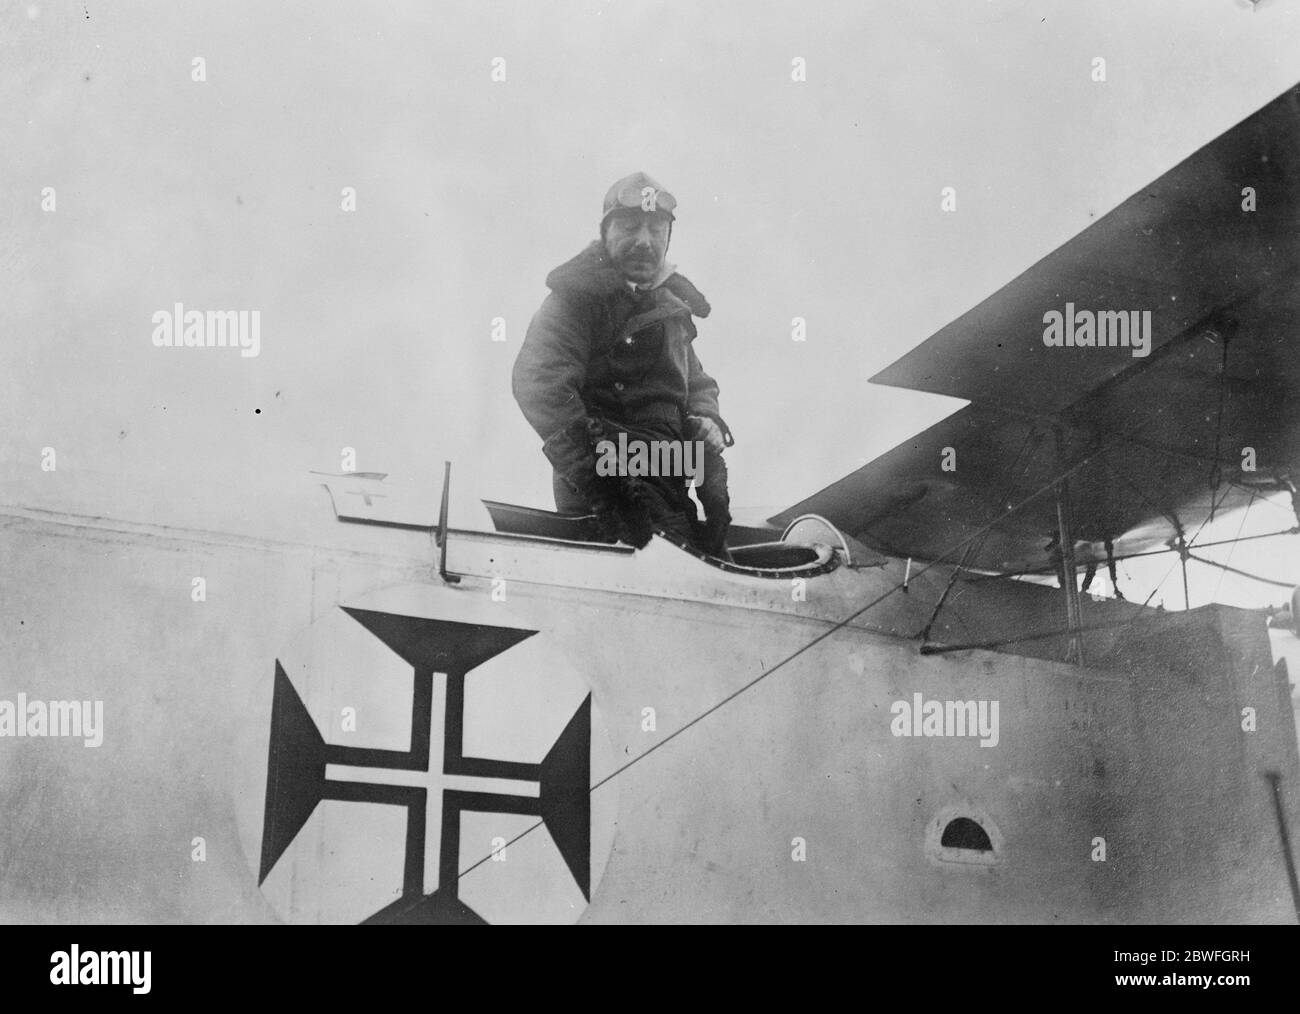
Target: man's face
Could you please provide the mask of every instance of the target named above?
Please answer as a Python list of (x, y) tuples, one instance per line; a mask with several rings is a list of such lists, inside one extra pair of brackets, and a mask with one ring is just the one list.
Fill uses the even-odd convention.
[(645, 212), (635, 209), (617, 212), (609, 219), (606, 229), (605, 248), (615, 265), (629, 281), (644, 284), (654, 279), (664, 259), (668, 243), (670, 220), (663, 212)]

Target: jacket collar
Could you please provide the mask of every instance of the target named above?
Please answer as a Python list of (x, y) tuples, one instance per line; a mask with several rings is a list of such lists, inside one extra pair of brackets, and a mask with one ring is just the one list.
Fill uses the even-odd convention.
[[(604, 297), (623, 291), (631, 293), (625, 279), (613, 264), (600, 240), (594, 240), (580, 253), (548, 274), (546, 281), (547, 286), (558, 294)], [(704, 296), (686, 277), (676, 272), (675, 266), (665, 261), (651, 286), (651, 290), (662, 288), (682, 302), (693, 315), (703, 318), (709, 315), (711, 308)]]

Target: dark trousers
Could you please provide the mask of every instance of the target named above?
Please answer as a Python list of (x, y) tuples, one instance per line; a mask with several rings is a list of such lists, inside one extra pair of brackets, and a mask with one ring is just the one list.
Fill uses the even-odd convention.
[[(620, 498), (631, 509), (643, 511), (654, 528), (660, 529), (713, 555), (721, 555), (730, 521), (727, 471), (725, 462), (720, 454), (706, 450), (703, 463), (703, 478), (696, 488), (696, 494), (705, 510), (705, 521), (700, 522), (696, 505), (689, 495), (688, 478), (675, 476), (647, 476), (631, 478), (605, 478), (598, 481), (621, 483)], [(592, 508), (585, 497), (557, 472), (553, 476), (553, 491), (557, 512), (576, 516), (588, 513)], [(627, 430), (629, 438), (666, 440), (683, 438), (638, 430)], [(617, 431), (611, 426), (606, 429), (617, 441)]]

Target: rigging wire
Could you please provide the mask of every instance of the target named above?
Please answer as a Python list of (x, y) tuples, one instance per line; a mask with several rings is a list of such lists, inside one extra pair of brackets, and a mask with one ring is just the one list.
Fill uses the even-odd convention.
[(1293, 582), (1281, 581), (1264, 577), (1215, 561), (1189, 554), (1189, 558), (1197, 562), (1220, 568), (1225, 571), (1263, 583), (1292, 590), (1295, 586)]
[[(1180, 547), (1171, 547), (1167, 551), (1180, 553), (1178, 560), (1172, 564), (1160, 581), (1152, 590), (1144, 601), (1143, 606), (1147, 605), (1173, 572), (1174, 568), (1181, 564), (1185, 565), (1185, 557), (1190, 556), (1189, 544), (1194, 542), (1208, 522), (1208, 515), (1202, 521), (1190, 540), (1183, 540), (1180, 533)], [(1228, 487), (1225, 487), (1220, 503), (1228, 495)], [(1190, 602), (1188, 598), (1186, 607), (1190, 608)], [(1212, 498), (1211, 508), (1213, 512), (1214, 503)]]
[[(903, 588), (903, 582), (897, 582), (881, 594), (762, 672), (751, 680), (610, 773), (589, 788), (589, 794), (611, 781), (658, 750), (810, 649), (851, 624), (857, 618)], [(1006, 514), (1014, 513), (1054, 488), (1060, 482), (1082, 469), (1095, 458), (1126, 438), (1127, 434), (1120, 434), (1109, 442), (1096, 447), (1074, 464), (1016, 503), (1007, 505)], [(1005, 514), (999, 511), (998, 516), (963, 538), (911, 575), (912, 582), (928, 571), (940, 565), (945, 559), (984, 535), (1002, 521)], [(497, 848), (457, 874), (459, 880), (501, 851)], [(501, 848), (507, 848), (544, 824), (539, 820), (505, 843)], [(411, 907), (420, 903), (421, 899), (412, 899)]]
[[(1209, 485), (1212, 498), (1221, 483), (1222, 467), (1220, 456), (1223, 419), (1227, 382), (1227, 363), (1229, 340), (1227, 333), (1219, 333), (1222, 344), (1222, 356), (1219, 374), (1218, 395), (1213, 462), (1209, 477)], [(1213, 521), (1215, 510), (1212, 499), (1209, 518)]]
[[(1253, 505), (1255, 498), (1252, 496), (1243, 513), (1242, 518), (1237, 530), (1237, 537), (1230, 546), (1225, 564), (1231, 560), (1236, 548), (1237, 541), (1240, 541), (1241, 533), (1248, 518), (1250, 509)], [(1213, 593), (1211, 595), (1211, 601), (1217, 600), (1218, 594), (1227, 571), (1221, 571)]]
[[(927, 622), (922, 630), (917, 636), (922, 643), (928, 642), (931, 630), (957, 579), (986, 541), (990, 528), (983, 535), (967, 544), (961, 560), (952, 572), (944, 589), (935, 605)], [(1036, 446), (1046, 432), (1031, 425), (1009, 471), (1014, 473), (1032, 440)], [(1001, 504), (1010, 500), (1016, 487), (1024, 477), (1023, 473), (1018, 476), (1013, 475), (1003, 495), (997, 502)], [(1028, 471), (1029, 464), (1026, 464), (1024, 471)]]
[[(1139, 447), (1173, 458), (1177, 458), (1194, 463), (1213, 463), (1213, 459), (1203, 454), (1195, 454), (1182, 450), (1148, 442), (1136, 437), (1130, 437), (1130, 442)], [(1220, 476), (1220, 484), (1226, 484), (1246, 494), (1257, 494), (1257, 490), (1237, 479)], [(1277, 480), (1275, 492), (1291, 492), (1294, 498), (1295, 489), (1288, 483)], [(1263, 499), (1260, 501), (1281, 510), (1287, 510), (1271, 500)], [(1300, 519), (1300, 509), (1298, 511), (1293, 512)]]
[[(1300, 524), (1287, 529), (1230, 539), (1223, 539), (1198, 544), (1189, 548), (1204, 549), (1267, 538), (1300, 534)], [(1030, 576), (1049, 576), (1055, 571), (1050, 566), (1031, 569), (983, 574), (966, 578), (970, 582), (974, 583)], [(1164, 547), (1164, 548), (1140, 551), (1114, 556), (1115, 560), (1120, 563), (1129, 560), (1155, 556), (1178, 551), (1176, 547)], [(1132, 582), (1132, 578), (1126, 568), (1122, 568), (1126, 581)], [(1261, 500), (1264, 504), (1269, 501)]]
[[(592, 785), (587, 791), (591, 794), (652, 754), (820, 643), (846, 627), (863, 614), (905, 587), (904, 582), (898, 582), (874, 599), (850, 614), (690, 720)], [(1083, 468), (1100, 455), (1104, 457), (1105, 453), (1122, 440), (1128, 439), (1128, 434), (1120, 434), (1110, 441), (1096, 447), (1071, 466), (1015, 504), (1007, 504), (1006, 514), (1013, 513), (1055, 488), (1058, 484)], [(998, 516), (959, 541), (909, 576), (912, 582), (959, 550), (963, 550), (963, 560), (969, 560), (969, 548), (975, 540), (982, 540), (1006, 515), (999, 511)], [(491, 858), (500, 850), (494, 850), (457, 874), (461, 879)], [(509, 847), (544, 824), (539, 820), (508, 841), (504, 847)], [(1144, 607), (1173, 572), (1173, 566), (1143, 602)], [(1143, 618), (1140, 611), (1119, 626), (1129, 626)], [(1207, 515), (1191, 538), (1193, 543), (1210, 519)], [(1221, 503), (1235, 483), (1230, 482), (1225, 485)], [(1211, 513), (1216, 509), (1212, 495)], [(1020, 455), (1029, 443), (1028, 435)], [(949, 589), (953, 583), (950, 574)], [(419, 898), (411, 903), (418, 904)]]

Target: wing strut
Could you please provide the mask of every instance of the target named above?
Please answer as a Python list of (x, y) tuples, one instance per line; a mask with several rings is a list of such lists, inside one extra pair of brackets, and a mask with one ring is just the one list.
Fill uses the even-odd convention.
[(1073, 530), (1069, 507), (1069, 477), (1060, 480), (1055, 486), (1058, 527), (1058, 541), (1061, 555), (1062, 573), (1062, 588), (1065, 592), (1067, 621), (1070, 638), (1066, 662), (1084, 666), (1082, 626), (1082, 614), (1077, 581), (1077, 565), (1075, 560)]
[[(1055, 485), (1056, 507), (1058, 527), (1057, 538), (1061, 556), (1062, 588), (1065, 592), (1067, 621), (1070, 634), (1066, 662), (1084, 666), (1082, 609), (1079, 595), (1075, 552), (1074, 529), (1070, 506), (1070, 474), (1066, 472)], [(1058, 425), (1054, 431), (1057, 459), (1061, 460), (1065, 450), (1065, 436), (1063, 428)]]
[(1182, 525), (1179, 523), (1177, 527), (1177, 549), (1180, 559), (1185, 606), (1185, 610), (1190, 610), (1190, 599), (1187, 572), (1187, 562), (1190, 555)]

